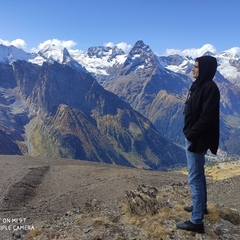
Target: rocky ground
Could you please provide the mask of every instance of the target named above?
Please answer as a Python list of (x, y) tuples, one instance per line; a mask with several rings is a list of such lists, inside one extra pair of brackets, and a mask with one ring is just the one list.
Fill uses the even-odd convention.
[(51, 159), (16, 156), (0, 156), (0, 187), (1, 191), (0, 200), (0, 239), (51, 239), (106, 240), (135, 240), (170, 239), (240, 239), (240, 220), (239, 216), (240, 208), (240, 191), (239, 176), (218, 180), (208, 180), (209, 203), (209, 213), (205, 218), (205, 234), (196, 234), (179, 230), (175, 228), (176, 223), (189, 219), (190, 214), (183, 211), (182, 207), (191, 203), (191, 198), (186, 175), (180, 173), (148, 171), (98, 163), (86, 162), (67, 159)]

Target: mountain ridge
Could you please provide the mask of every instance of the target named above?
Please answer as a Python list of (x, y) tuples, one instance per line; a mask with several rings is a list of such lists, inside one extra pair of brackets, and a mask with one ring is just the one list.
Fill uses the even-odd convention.
[[(40, 65), (47, 61), (52, 64), (58, 62), (64, 65), (68, 65), (72, 68), (80, 72), (88, 72), (107, 90), (111, 91), (130, 104), (132, 108), (139, 112), (151, 120), (158, 131), (167, 139), (177, 144), (183, 145), (182, 122), (182, 115), (183, 107), (187, 92), (192, 81), (190, 75), (194, 59), (191, 57), (176, 55), (168, 56), (157, 56), (152, 52), (150, 47), (139, 39), (128, 54), (114, 47), (90, 47), (86, 53), (80, 52), (70, 52), (65, 49), (59, 49), (54, 46), (49, 46), (48, 50), (45, 54), (52, 57), (45, 57), (44, 61), (37, 61), (32, 58), (28, 61), (37, 63)], [(236, 146), (237, 138), (235, 133), (240, 125), (240, 113), (237, 107), (240, 101), (239, 94), (240, 73), (239, 68), (240, 61), (239, 56), (230, 51), (225, 51), (219, 54), (204, 53), (214, 55), (218, 61), (218, 71), (215, 78), (221, 93), (221, 131), (220, 152), (224, 152), (224, 155), (235, 156), (240, 156), (240, 149)], [(71, 61), (66, 61), (63, 63), (64, 55), (66, 59), (70, 56)], [(75, 64), (71, 65), (72, 60)], [(57, 51), (57, 54), (52, 54)]]
[[(20, 149), (22, 154), (29, 154), (36, 156), (74, 158), (129, 166), (157, 170), (184, 164), (183, 150), (161, 136), (149, 120), (136, 111), (126, 102), (122, 100), (116, 95), (104, 89), (91, 75), (84, 71), (80, 72), (69, 66), (55, 62), (46, 62), (41, 66), (24, 61), (17, 61), (11, 64), (11, 68), (5, 68), (5, 74), (0, 76), (0, 85), (5, 87), (9, 75), (12, 80), (9, 91), (13, 97), (7, 108), (6, 104), (7, 96), (3, 94), (1, 104), (6, 110), (7, 118), (3, 119), (2, 131), (10, 136), (13, 143)], [(10, 126), (18, 134), (11, 135), (4, 126)], [(0, 63), (0, 68), (7, 65)], [(2, 86), (1, 92), (7, 90)], [(13, 115), (14, 109), (19, 111)], [(14, 118), (17, 124), (12, 124)], [(176, 156), (181, 156), (177, 161)]]

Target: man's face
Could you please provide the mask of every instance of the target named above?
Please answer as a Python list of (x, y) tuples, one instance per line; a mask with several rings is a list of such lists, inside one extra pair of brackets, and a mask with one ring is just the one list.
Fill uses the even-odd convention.
[(194, 65), (192, 70), (192, 74), (193, 78), (197, 79), (196, 78), (199, 76), (199, 63), (196, 61)]

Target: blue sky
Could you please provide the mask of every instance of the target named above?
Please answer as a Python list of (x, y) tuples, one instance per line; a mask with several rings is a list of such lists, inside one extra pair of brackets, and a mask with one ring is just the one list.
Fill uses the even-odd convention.
[(2, 0), (0, 10), (0, 40), (10, 43), (16, 39), (21, 39), (25, 41), (21, 43), (27, 51), (48, 40), (55, 39), (62, 41), (70, 41), (73, 43), (71, 47), (85, 51), (92, 46), (102, 46), (109, 42), (116, 44), (123, 42), (132, 46), (139, 40), (143, 40), (146, 44), (150, 46), (154, 53), (161, 55), (165, 53), (167, 49), (177, 49), (181, 50), (195, 48), (197, 49), (208, 43), (215, 46), (217, 53), (234, 47), (240, 47), (240, 33), (239, 29), (240, 19), (240, 0), (142, 0)]

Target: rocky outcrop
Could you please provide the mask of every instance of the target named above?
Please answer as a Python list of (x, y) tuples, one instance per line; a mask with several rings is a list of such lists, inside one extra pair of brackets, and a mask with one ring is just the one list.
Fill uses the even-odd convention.
[(153, 215), (157, 213), (159, 211), (160, 207), (156, 198), (157, 196), (158, 190), (155, 188), (150, 186), (140, 185), (137, 190), (135, 190), (127, 191), (126, 194), (130, 210), (131, 213), (138, 215), (143, 216), (147, 214)]

